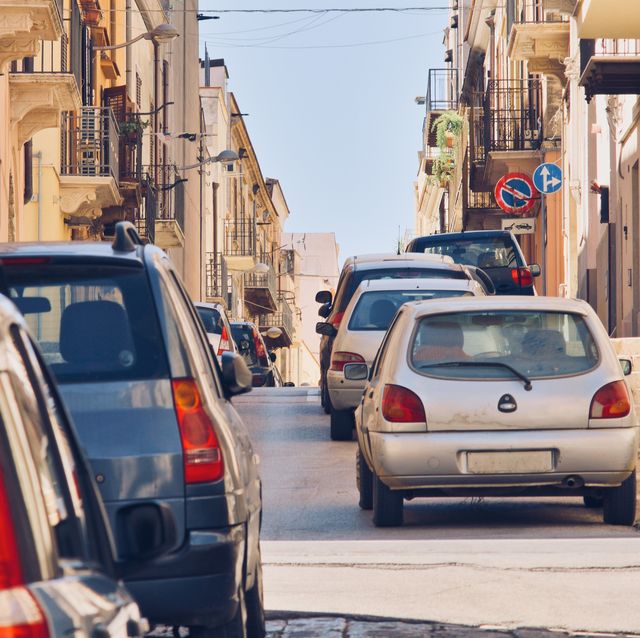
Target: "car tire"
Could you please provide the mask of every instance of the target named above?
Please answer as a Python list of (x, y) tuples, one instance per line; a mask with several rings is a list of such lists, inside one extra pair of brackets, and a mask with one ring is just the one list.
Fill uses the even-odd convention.
[(334, 410), (332, 407), (330, 417), (330, 438), (334, 441), (349, 441), (353, 439), (354, 419), (354, 414), (352, 410)]
[(401, 526), (403, 522), (403, 497), (401, 493), (393, 491), (384, 484), (377, 476), (373, 475), (373, 522), (376, 527), (390, 527)]
[(373, 474), (368, 465), (358, 445), (356, 452), (356, 481), (359, 494), (359, 507), (363, 510), (371, 510), (373, 507)]
[(259, 552), (253, 587), (246, 592), (247, 630), (247, 638), (265, 638), (266, 632), (264, 605), (263, 580), (261, 556)]
[(636, 471), (634, 470), (630, 476), (617, 487), (607, 489), (604, 494), (603, 507), (603, 520), (605, 524), (620, 525), (631, 525), (635, 522), (636, 512)]
[(583, 497), (583, 501), (586, 508), (591, 509), (597, 509), (603, 507), (603, 500), (604, 500), (602, 496), (586, 495)]
[(246, 602), (244, 590), (242, 587), (238, 592), (239, 600), (234, 617), (222, 626), (213, 628), (200, 626), (189, 628), (189, 638), (249, 638), (247, 632), (246, 624), (247, 616)]

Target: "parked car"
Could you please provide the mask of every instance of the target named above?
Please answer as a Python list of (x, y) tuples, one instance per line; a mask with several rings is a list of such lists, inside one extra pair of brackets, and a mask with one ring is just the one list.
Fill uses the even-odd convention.
[(276, 383), (274, 364), (276, 357), (275, 353), (269, 351), (260, 332), (252, 322), (240, 321), (231, 323), (231, 332), (239, 353), (251, 371), (253, 387), (274, 387)]
[(492, 278), (497, 295), (535, 295), (534, 278), (542, 274), (538, 264), (527, 264), (516, 238), (510, 231), (494, 230), (482, 230), (457, 233), (445, 233), (415, 238), (408, 244), (406, 251), (412, 253), (424, 253), (451, 257), (455, 263), (474, 266), (483, 270)]
[[(327, 385), (331, 406), (330, 436), (332, 440), (351, 440), (354, 426), (353, 412), (361, 400), (367, 377), (367, 370), (371, 365), (384, 336), (398, 309), (405, 303), (459, 296), (484, 295), (484, 289), (475, 281), (447, 279), (384, 279), (380, 280), (365, 280), (358, 287), (347, 307), (338, 330), (329, 323), (318, 324), (318, 332), (334, 337), (330, 368), (327, 373)], [(349, 366), (345, 375), (345, 364), (361, 363), (361, 367)]]
[[(490, 278), (478, 268), (456, 265), (450, 257), (435, 255), (402, 253), (404, 254), (374, 254), (354, 256), (347, 259), (341, 272), (334, 298), (329, 290), (318, 291), (315, 300), (322, 305), (317, 313), (337, 329), (340, 324), (347, 306), (355, 291), (362, 281), (381, 279), (431, 278), (438, 279), (476, 280), (485, 287), (487, 294), (494, 294), (493, 285)], [(331, 404), (326, 381), (327, 372), (331, 364), (331, 354), (334, 337), (323, 334), (320, 345), (320, 366), (321, 370), (320, 383), (322, 406), (328, 415), (331, 410)]]
[[(28, 638), (64, 638), (68, 636), (124, 638), (144, 635), (149, 628), (132, 597), (118, 579), (117, 566), (113, 560), (111, 537), (97, 490), (57, 391), (19, 312), (5, 297), (0, 297), (0, 566), (0, 635)], [(175, 529), (163, 522), (159, 505), (131, 503), (122, 518), (120, 531), (133, 539), (130, 558), (137, 561), (142, 568), (175, 537)]]
[(195, 305), (197, 312), (202, 322), (213, 351), (218, 358), (220, 363), (223, 352), (238, 352), (231, 334), (231, 327), (224, 307), (220, 304), (214, 303), (196, 302)]
[(24, 313), (59, 384), (100, 489), (117, 543), (118, 558), (125, 559), (136, 552), (135, 540), (122, 529), (133, 505), (146, 504), (176, 527), (175, 541), (158, 559), (147, 564), (128, 562), (123, 576), (150, 622), (190, 627), (193, 635), (243, 635), (245, 620), (251, 637), (264, 635), (259, 535), (261, 514), (261, 488), (257, 461), (246, 428), (228, 399), (250, 389), (250, 375), (240, 356), (224, 352), (221, 369), (211, 353), (206, 334), (168, 256), (158, 247), (140, 244), (131, 223), (117, 223), (114, 244), (104, 242), (0, 245), (0, 261), (11, 295)]
[(593, 498), (603, 497), (603, 522), (618, 525), (633, 525), (636, 511), (636, 468), (639, 434), (637, 418), (622, 371), (605, 330), (593, 309), (585, 302), (559, 298), (514, 296), (447, 299), (404, 305), (387, 334), (374, 363), (362, 403), (355, 412), (359, 446), (357, 469), (361, 508), (373, 510), (374, 524), (382, 527), (402, 524), (404, 498), (448, 496), (582, 496), (589, 507)]

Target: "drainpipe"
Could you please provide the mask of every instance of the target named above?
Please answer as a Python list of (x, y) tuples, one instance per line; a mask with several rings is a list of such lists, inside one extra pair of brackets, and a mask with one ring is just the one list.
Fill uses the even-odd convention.
[(38, 175), (37, 212), (37, 241), (40, 242), (42, 238), (41, 225), (42, 227), (42, 153), (43, 152), (39, 151), (33, 155), (37, 159), (38, 165), (37, 171)]
[[(125, 66), (126, 67), (125, 74), (126, 91), (128, 96), (135, 96), (132, 83), (132, 71), (131, 67), (132, 63), (132, 54), (131, 47), (127, 46), (125, 50), (126, 59)], [(125, 5), (125, 41), (128, 42), (133, 39), (132, 31), (131, 8), (131, 0), (126, 0)]]

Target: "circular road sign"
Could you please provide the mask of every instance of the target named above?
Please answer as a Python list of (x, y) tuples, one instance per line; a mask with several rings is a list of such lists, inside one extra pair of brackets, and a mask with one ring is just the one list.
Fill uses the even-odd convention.
[(543, 163), (538, 166), (533, 175), (533, 182), (538, 191), (543, 194), (552, 194), (559, 190), (562, 186), (562, 169), (554, 163)]
[(531, 210), (535, 204), (536, 200), (535, 195), (536, 191), (533, 183), (529, 176), (523, 173), (509, 173), (501, 178), (497, 183), (495, 189), (495, 198), (501, 209), (508, 213), (519, 215), (525, 214)]

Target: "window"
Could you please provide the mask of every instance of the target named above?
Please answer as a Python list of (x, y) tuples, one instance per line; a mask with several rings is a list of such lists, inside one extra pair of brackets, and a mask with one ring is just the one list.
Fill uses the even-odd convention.
[(414, 290), (392, 290), (365, 292), (360, 297), (353, 311), (349, 324), (348, 329), (353, 331), (382, 330), (386, 331), (400, 306), (405, 303), (415, 301), (421, 301), (440, 298), (464, 296), (473, 296), (468, 292), (461, 290)]
[(32, 331), (39, 343), (45, 358), (60, 383), (73, 383), (160, 378), (169, 376), (164, 346), (157, 320), (155, 308), (144, 270), (136, 267), (104, 266), (84, 262), (76, 265), (60, 265), (47, 263), (27, 266), (15, 265), (5, 268), (5, 275), (13, 300), (25, 315)]
[(583, 373), (593, 368), (599, 361), (598, 350), (583, 318), (579, 315), (559, 312), (494, 310), (490, 311), (429, 315), (420, 320), (413, 336), (410, 352), (412, 366), (420, 373), (435, 377), (484, 379), (507, 378), (514, 374), (510, 367), (532, 378), (550, 378)]
[(222, 335), (224, 324), (221, 315), (216, 309), (197, 306), (196, 309), (205, 329), (208, 334)]
[(456, 263), (474, 266), (486, 269), (501, 267), (520, 267), (524, 265), (513, 245), (511, 238), (507, 236), (497, 237), (471, 238), (467, 239), (460, 238), (447, 240), (430, 240), (426, 243), (414, 248), (418, 250), (423, 247), (424, 253), (451, 256)]

